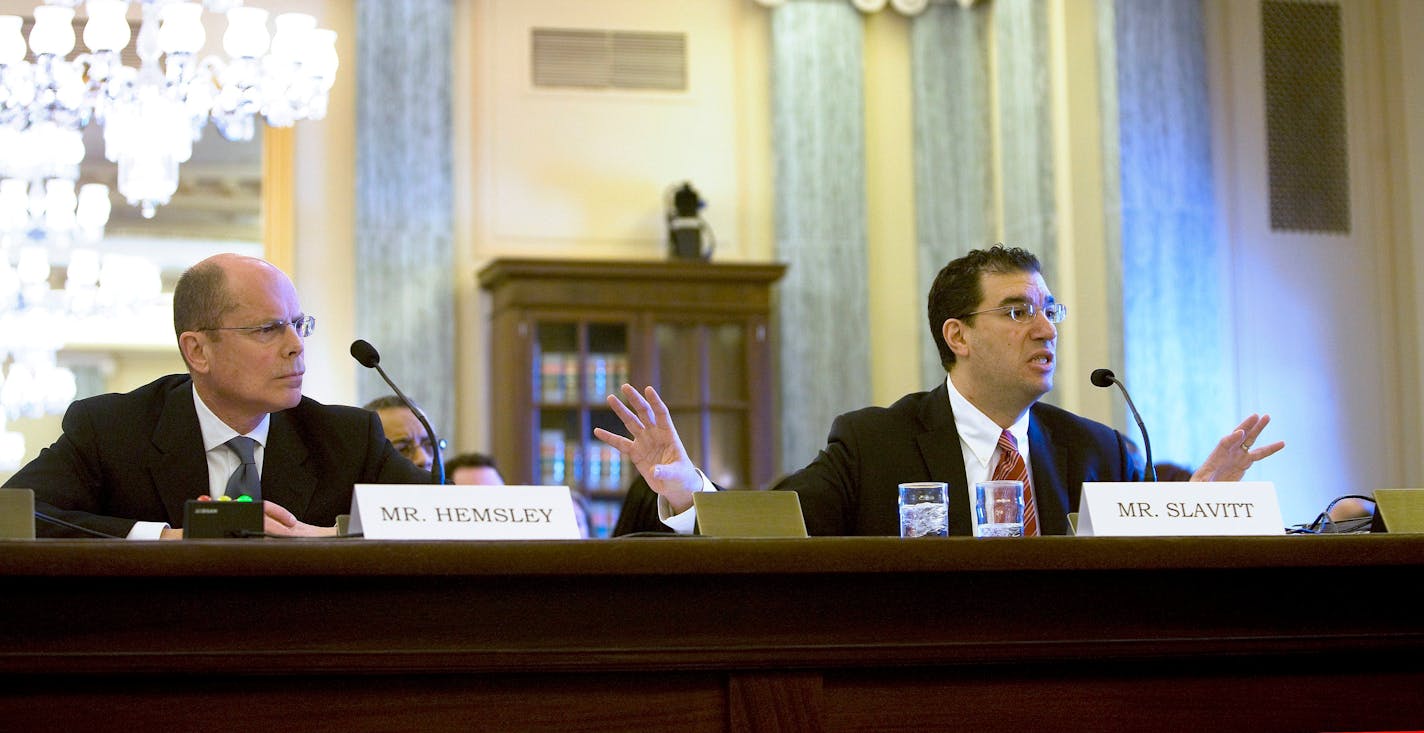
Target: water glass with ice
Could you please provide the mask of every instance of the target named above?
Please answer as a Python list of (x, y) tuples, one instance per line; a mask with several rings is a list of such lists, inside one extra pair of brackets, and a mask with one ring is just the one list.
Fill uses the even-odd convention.
[(948, 536), (948, 513), (947, 484), (943, 482), (913, 482), (899, 484), (899, 501), (900, 533), (901, 537)]
[(1023, 482), (1014, 480), (992, 480), (977, 482), (971, 492), (974, 524), (974, 536), (979, 537), (1021, 537), (1023, 533)]

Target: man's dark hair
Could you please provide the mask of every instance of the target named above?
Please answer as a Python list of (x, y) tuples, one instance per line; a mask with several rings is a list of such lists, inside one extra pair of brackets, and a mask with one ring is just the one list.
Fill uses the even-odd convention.
[(394, 395), (386, 395), (372, 400), (364, 405), (363, 409), (374, 412), (384, 409), (399, 408), (406, 408), (405, 403), (398, 397)]
[(444, 463), (446, 476), (452, 476), (457, 469), (468, 467), (473, 468), (488, 467), (497, 469), (492, 458), (486, 454), (474, 452), (458, 454)]
[(930, 328), (944, 368), (949, 371), (957, 358), (944, 339), (942, 327), (945, 321), (972, 313), (983, 296), (981, 273), (1007, 274), (1021, 272), (1040, 272), (1040, 263), (1033, 254), (1021, 248), (996, 245), (986, 250), (972, 250), (965, 255), (948, 263), (937, 275), (928, 295), (928, 317)]
[(236, 303), (228, 291), (225, 272), (219, 264), (211, 262), (203, 262), (189, 268), (182, 274), (175, 287), (173, 298), (173, 313), (175, 336), (179, 336), (184, 332), (220, 326), (223, 315), (236, 307)]

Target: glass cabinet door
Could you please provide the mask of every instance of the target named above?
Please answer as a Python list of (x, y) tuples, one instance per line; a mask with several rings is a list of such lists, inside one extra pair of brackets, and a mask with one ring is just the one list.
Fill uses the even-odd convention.
[[(499, 257), (481, 268), (478, 282), (490, 294), (490, 447), (510, 483), (569, 485), (591, 518), (592, 536), (607, 536), (615, 526), (636, 473), (632, 465), (592, 435), (598, 427), (623, 436), (628, 433), (605, 400), (625, 383), (655, 386), (668, 405), (690, 458), (721, 487), (759, 490), (773, 477), (777, 441), (772, 411), (776, 388), (768, 342), (773, 307), (772, 288), (787, 270), (785, 264), (626, 260), (582, 260)], [(637, 527), (649, 524), (641, 496)]]
[(654, 329), (660, 390), (691, 458), (713, 482), (725, 488), (745, 488), (749, 486), (747, 440), (750, 405), (747, 392), (747, 355), (745, 327), (742, 323), (658, 323)]
[(599, 322), (548, 320), (537, 322), (534, 359), (535, 431), (537, 438), (536, 476), (531, 479), (545, 485), (569, 485), (577, 500), (589, 507), (590, 537), (609, 536), (615, 522), (631, 467), (617, 450), (592, 437), (593, 428), (598, 427), (621, 432), (621, 423), (606, 403), (606, 396), (630, 379), (629, 326), (623, 322)]

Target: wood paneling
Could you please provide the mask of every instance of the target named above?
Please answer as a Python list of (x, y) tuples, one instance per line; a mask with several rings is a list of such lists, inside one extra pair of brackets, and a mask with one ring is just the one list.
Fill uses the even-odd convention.
[(1424, 631), (1415, 608), (1395, 595), (1424, 571), (1424, 536), (1365, 536), (1177, 539), (1039, 538), (1023, 540), (832, 538), (789, 540), (654, 538), (590, 542), (197, 541), (178, 543), (0, 541), (0, 729), (199, 728), (217, 730), (270, 726), (351, 730), (924, 730), (1382, 730), (1415, 727), (1424, 719)]

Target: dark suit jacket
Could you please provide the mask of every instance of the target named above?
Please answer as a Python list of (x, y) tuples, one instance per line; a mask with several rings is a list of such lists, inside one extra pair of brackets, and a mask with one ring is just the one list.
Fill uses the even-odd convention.
[[(950, 532), (955, 535), (973, 534), (962, 451), (945, 384), (933, 390), (908, 395), (886, 408), (870, 407), (843, 414), (833, 422), (826, 446), (811, 464), (780, 482), (775, 489), (797, 491), (810, 535), (899, 535), (898, 483), (939, 480), (948, 483)], [(1040, 402), (1031, 408), (1029, 448), (1034, 493), (1042, 534), (1067, 534), (1067, 513), (1077, 511), (1083, 481), (1140, 481), (1143, 473), (1132, 464), (1124, 437), (1112, 428)]]
[(640, 474), (636, 474), (626, 493), (612, 536), (617, 537), (638, 533), (654, 533), (667, 534), (674, 531), (660, 520), (658, 507), (658, 496)]
[[(102, 395), (74, 402), (64, 415), (62, 436), (4, 484), (35, 490), (37, 511), (112, 535), (125, 536), (136, 521), (166, 522), (175, 527), (183, 525), (185, 501), (209, 494), (208, 467), (188, 375), (168, 375), (128, 393)], [(296, 407), (272, 414), (261, 479), (263, 498), (285, 507), (301, 521), (320, 526), (333, 526), (336, 515), (349, 511), (354, 483), (429, 483), (431, 476), (398, 454), (385, 437), (375, 413), (352, 407), (328, 406), (304, 397)], [(37, 523), (37, 533), (46, 536), (86, 536), (42, 521)]]

